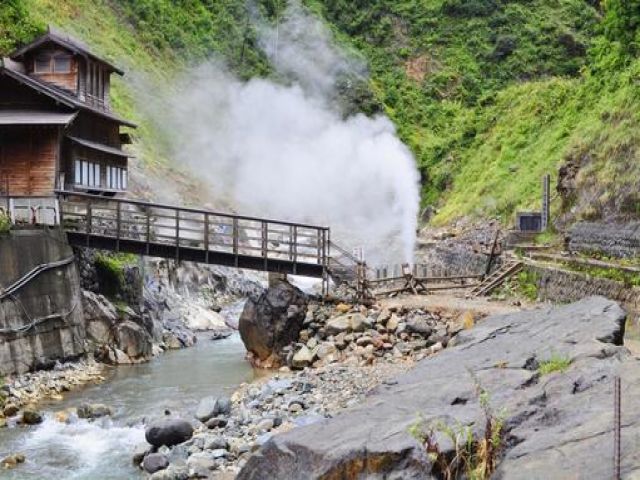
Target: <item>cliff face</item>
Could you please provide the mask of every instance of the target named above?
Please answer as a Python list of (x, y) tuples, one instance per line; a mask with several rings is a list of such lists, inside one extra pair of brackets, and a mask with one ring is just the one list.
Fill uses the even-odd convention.
[[(62, 234), (37, 230), (17, 230), (5, 235), (0, 235), (0, 374), (22, 373), (30, 370), (49, 366), (55, 361), (75, 358), (85, 353), (85, 326), (79, 278), (72, 251)], [(56, 264), (38, 274), (18, 288), (10, 288), (38, 266)]]

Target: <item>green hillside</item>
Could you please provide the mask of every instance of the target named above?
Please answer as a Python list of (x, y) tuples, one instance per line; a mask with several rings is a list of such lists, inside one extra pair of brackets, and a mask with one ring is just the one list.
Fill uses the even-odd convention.
[[(396, 124), (400, 135), (416, 155), (422, 174), (423, 204), (439, 207), (434, 222), (443, 224), (460, 216), (497, 215), (507, 220), (517, 208), (537, 207), (541, 174), (551, 173), (556, 181), (562, 168), (562, 193), (554, 202), (554, 209), (565, 221), (616, 215), (640, 217), (639, 109), (637, 44), (640, 7), (638, 0), (610, 0), (601, 6), (597, 0), (307, 0), (305, 4), (324, 18), (340, 42), (361, 51), (368, 61), (371, 75), (369, 87), (377, 102)], [(232, 70), (244, 78), (271, 74), (267, 59), (257, 48), (245, 0), (7, 0), (0, 5), (0, 49), (4, 54), (52, 22), (89, 43), (97, 50), (135, 72), (143, 72), (161, 84), (186, 66), (216, 53), (226, 59)], [(148, 164), (169, 162), (152, 126), (134, 106), (129, 78), (114, 85), (114, 108), (142, 124), (136, 136), (136, 148)], [(271, 17), (285, 8), (285, 1), (261, 0), (259, 8)], [(369, 103), (362, 109), (372, 111)]]

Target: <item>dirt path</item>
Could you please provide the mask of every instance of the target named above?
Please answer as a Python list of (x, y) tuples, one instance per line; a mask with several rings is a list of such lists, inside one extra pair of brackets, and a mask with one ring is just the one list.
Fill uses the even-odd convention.
[(379, 302), (383, 307), (404, 307), (414, 309), (426, 308), (440, 310), (447, 310), (462, 313), (466, 311), (470, 311), (483, 316), (508, 313), (535, 308), (535, 305), (516, 305), (511, 301), (498, 301), (484, 297), (480, 298), (469, 298), (451, 293), (439, 293), (441, 294), (419, 295), (404, 295), (389, 299), (380, 299)]

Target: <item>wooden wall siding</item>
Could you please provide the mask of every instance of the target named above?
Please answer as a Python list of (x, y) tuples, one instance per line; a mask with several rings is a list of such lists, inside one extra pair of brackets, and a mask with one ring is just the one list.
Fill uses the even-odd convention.
[(51, 195), (55, 189), (56, 161), (58, 146), (58, 129), (54, 127), (45, 127), (43, 128), (12, 128), (0, 129), (0, 178), (8, 174), (10, 195), (21, 196), (42, 196)]
[(41, 55), (71, 55), (70, 53), (60, 49), (43, 49), (35, 51), (26, 57), (25, 62), (28, 73), (41, 80), (55, 85), (76, 94), (78, 93), (78, 63), (77, 56), (71, 56), (71, 68), (69, 73), (35, 73), (35, 58)]
[(69, 135), (109, 146), (116, 148), (121, 148), (120, 132), (120, 128), (118, 123), (103, 118), (90, 112), (85, 111), (81, 111), (73, 122), (68, 131)]

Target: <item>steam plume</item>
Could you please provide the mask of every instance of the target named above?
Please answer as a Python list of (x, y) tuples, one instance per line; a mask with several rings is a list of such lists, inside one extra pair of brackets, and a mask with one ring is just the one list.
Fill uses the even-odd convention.
[(285, 86), (263, 78), (242, 82), (229, 73), (220, 62), (212, 61), (186, 74), (169, 102), (171, 115), (163, 122), (173, 137), (174, 157), (191, 168), (210, 184), (215, 194), (230, 198), (240, 212), (294, 221), (319, 223), (331, 227), (333, 239), (347, 247), (362, 246), (370, 263), (412, 260), (419, 198), (417, 174), (413, 157), (407, 147), (397, 138), (393, 124), (384, 115), (370, 118), (360, 114), (344, 118), (334, 104), (336, 80), (343, 74), (362, 76), (366, 74), (362, 62), (350, 59), (333, 44), (330, 32), (296, 2), (292, 2), (278, 27), (259, 24), (260, 43), (278, 71), (289, 81)]

